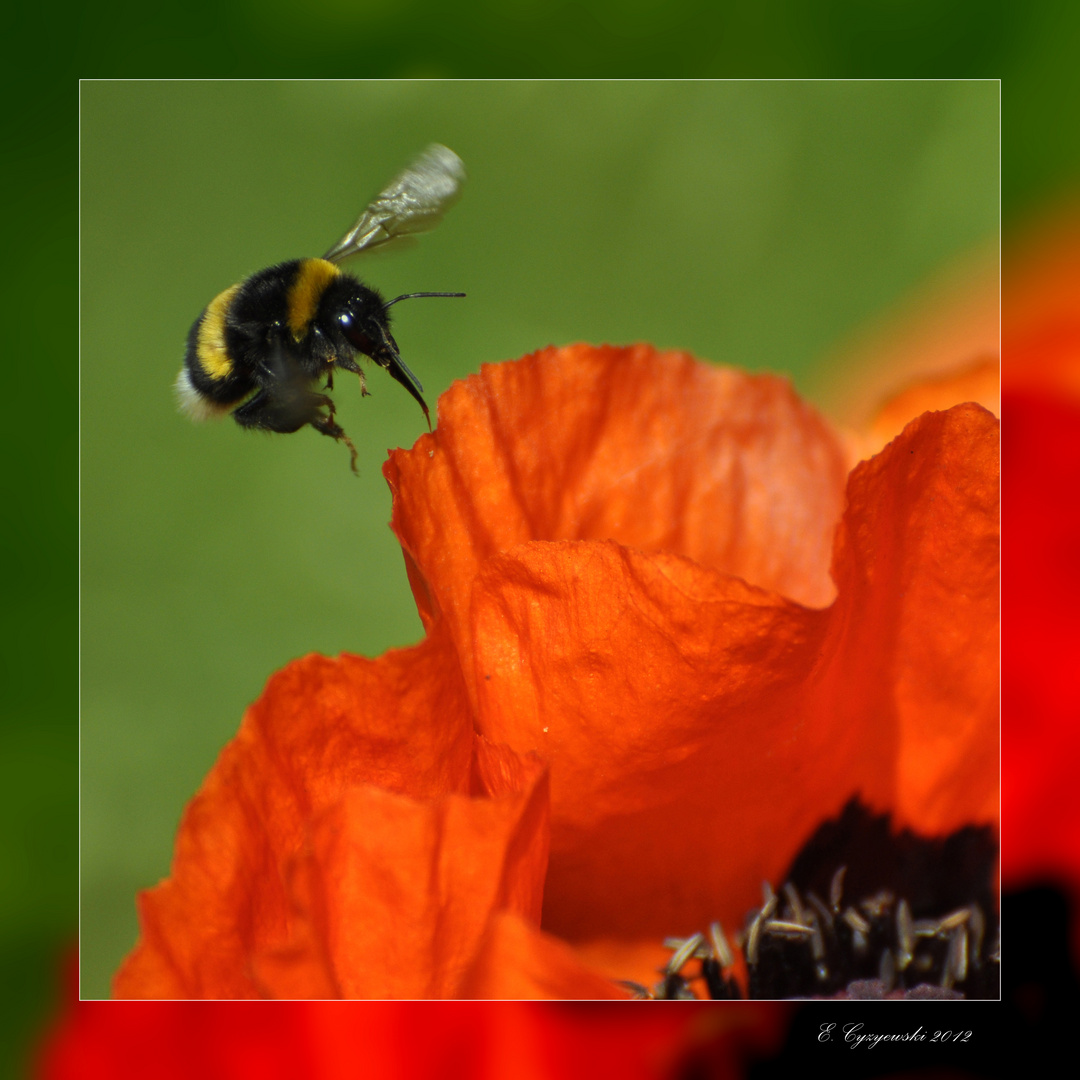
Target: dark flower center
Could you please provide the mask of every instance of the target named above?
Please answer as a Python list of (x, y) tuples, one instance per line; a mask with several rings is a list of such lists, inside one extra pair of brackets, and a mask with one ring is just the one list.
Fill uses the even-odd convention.
[(838, 817), (822, 824), (796, 856), (779, 891), (764, 883), (762, 904), (748, 913), (741, 930), (730, 943), (718, 922), (692, 937), (665, 940), (673, 955), (653, 988), (625, 983), (637, 996), (668, 999), (694, 997), (689, 983), (701, 978), (711, 999), (741, 996), (732, 972), (737, 947), (747, 962), (750, 998), (998, 998), (1000, 982), (998, 914), (993, 879), (998, 850), (990, 828), (965, 827), (945, 838), (925, 838), (907, 830), (893, 832), (888, 815), (875, 815), (853, 798)]

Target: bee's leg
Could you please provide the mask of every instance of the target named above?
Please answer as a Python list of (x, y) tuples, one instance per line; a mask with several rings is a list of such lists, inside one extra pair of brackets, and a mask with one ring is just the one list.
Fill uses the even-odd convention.
[[(350, 464), (353, 472), (359, 475), (356, 464), (358, 453), (354, 444), (335, 419), (335, 405), (333, 399), (323, 394), (310, 394), (309, 398), (313, 406), (312, 415), (307, 422), (317, 431), (345, 444), (349, 449), (351, 456)], [(323, 408), (327, 410), (326, 416), (319, 410)]]
[(336, 361), (337, 365), (343, 369), (357, 374), (360, 380), (361, 396), (370, 396), (370, 392), (367, 388), (365, 375), (363, 370), (353, 357), (338, 357)]
[[(334, 418), (334, 403), (330, 397), (322, 394), (306, 393), (283, 398), (264, 390), (258, 393), (233, 413), (235, 420), (243, 427), (281, 433), (292, 433), (309, 424), (321, 433), (342, 442), (349, 448), (351, 455), (351, 466), (354, 472), (358, 472), (356, 465), (358, 453), (354, 445)], [(322, 411), (323, 407), (328, 411), (325, 415)]]
[(333, 391), (333, 370), (332, 368), (327, 372), (327, 376), (326, 383), (324, 389), (328, 391)]
[(349, 449), (351, 456), (351, 470), (358, 475), (357, 462), (358, 452), (354, 444), (341, 427), (336, 422), (334, 418), (334, 412), (332, 403), (330, 403), (330, 414), (325, 416), (319, 413), (309, 421), (310, 425), (321, 433), (345, 444)]

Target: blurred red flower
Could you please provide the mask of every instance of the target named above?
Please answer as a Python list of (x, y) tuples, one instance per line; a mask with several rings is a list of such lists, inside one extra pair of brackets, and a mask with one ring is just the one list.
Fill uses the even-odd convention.
[(595, 1002), (586, 1007), (547, 1002), (130, 1002), (75, 1002), (73, 979), (71, 1001), (64, 1016), (37, 1053), (32, 1073), (48, 1080), (123, 1080), (128, 1077), (186, 1080), (196, 1075), (222, 1080), (349, 1080), (359, 1075), (418, 1080), (441, 1077), (477, 1080), (590, 1080), (599, 1075), (614, 1075), (626, 1080), (651, 1080), (674, 1075), (696, 1058), (706, 1061), (710, 1078), (725, 1080), (745, 1075), (745, 1061), (775, 1051), (788, 1010), (779, 1004), (743, 1003), (739, 1008), (718, 1010), (701, 1003), (636, 1012), (630, 1024), (626, 1006)]
[(681, 353), (574, 346), (483, 369), (442, 396), (438, 428), (384, 467), (394, 496), (393, 520), (427, 636), (421, 644), (374, 659), (305, 657), (274, 676), (184, 814), (170, 878), (139, 898), (142, 938), (115, 978), (115, 996), (163, 998), (364, 997), (624, 997), (613, 978), (654, 981), (666, 935), (687, 935), (717, 919), (735, 926), (765, 880), (777, 880), (810, 832), (854, 795), (914, 830), (938, 836), (970, 823), (997, 823), (997, 419), (974, 403), (920, 416), (878, 455), (851, 470), (847, 444), (781, 380), (708, 367)]
[[(1080, 513), (1073, 495), (1080, 483), (1080, 211), (1069, 214), (1056, 214), (1047, 225), (1015, 247), (1006, 261), (1003, 285), (1003, 407), (1008, 411), (1009, 437), (1002, 460), (1010, 514), (1009, 543), (1004, 552), (1003, 604), (1007, 615), (1006, 663), (1003, 675), (1004, 798), (1007, 810), (1002, 850), (1003, 883), (1012, 888), (1043, 880), (1069, 885), (1074, 896), (1080, 895), (1080, 805), (1075, 797), (1075, 763), (1080, 755), (1080, 695), (1073, 665), (1080, 648), (1080, 557)], [(1074, 956), (1080, 957), (1080, 936), (1074, 938)]]

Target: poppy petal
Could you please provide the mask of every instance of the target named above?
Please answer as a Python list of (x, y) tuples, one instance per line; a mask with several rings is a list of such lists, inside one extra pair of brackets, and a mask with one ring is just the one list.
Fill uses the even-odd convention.
[(928, 411), (941, 411), (960, 403), (975, 402), (1000, 417), (1001, 401), (1000, 365), (996, 357), (986, 357), (954, 371), (921, 381), (892, 396), (882, 407), (875, 418), (866, 440), (867, 448), (866, 456), (876, 452), (903, 430), (907, 423)]
[(445, 633), (437, 631), (415, 648), (390, 652), (375, 662), (347, 655), (334, 660), (310, 655), (275, 674), (188, 807), (181, 824), (170, 878), (139, 896), (142, 939), (116, 976), (114, 994), (121, 997), (256, 997), (262, 993), (249, 964), (251, 956), (287, 945), (294, 916), (285, 870), (309, 840), (309, 825), (353, 787), (368, 785), (416, 800), (468, 794), (474, 785), (476, 742), (458, 665)]
[(828, 571), (833, 529), (841, 511), (848, 456), (838, 437), (811, 408), (799, 400), (785, 380), (703, 365), (683, 353), (659, 353), (645, 345), (621, 348), (578, 346), (542, 351), (517, 362), (483, 366), (479, 374), (456, 384), (440, 399), (438, 428), (409, 451), (393, 451), (383, 471), (395, 496), (392, 525), (401, 542), (422, 619), (430, 626), (439, 611), (448, 618), (466, 670), (471, 668), (466, 624), (473, 580), (485, 558), (528, 540), (613, 540), (646, 551), (672, 551), (810, 605), (823, 606), (835, 595)]
[(544, 909), (544, 928), (570, 940), (691, 933), (716, 918), (735, 926), (764, 878), (774, 880), (815, 826), (858, 791), (870, 804), (897, 809), (901, 822), (926, 831), (950, 830), (959, 822), (996, 819), (996, 419), (974, 404), (923, 418), (853, 476), (834, 569), (841, 593), (832, 608), (817, 612), (675, 555), (642, 553), (608, 542), (525, 543), (486, 560), (473, 595), (472, 630), (479, 726), (487, 737), (551, 762), (552, 849)]
[(967, 404), (917, 418), (881, 455), (856, 467), (848, 484), (849, 508), (838, 534), (834, 573), (840, 594), (833, 620), (847, 640), (835, 648), (848, 659), (837, 697), (875, 705), (879, 724), (897, 724), (897, 770), (894, 812), (898, 823), (927, 834), (947, 834), (970, 822), (998, 821), (998, 766), (999, 421), (979, 405)]
[[(351, 789), (312, 826), (311, 838), (291, 868), (290, 893), (298, 903), (297, 933), (292, 947), (254, 960), (258, 978), (267, 997), (307, 997), (313, 989), (335, 992), (324, 995), (354, 998), (423, 998), (460, 996), (463, 977), (472, 965), (493, 913), (504, 910), (538, 924), (547, 858), (547, 785), (543, 766), (534, 759), (524, 764), (525, 787), (497, 798), (472, 798), (454, 793), (426, 803), (366, 786)], [(324, 981), (311, 983), (311, 971), (326, 970)]]
[[(553, 849), (545, 900), (545, 927), (567, 938), (691, 932), (715, 917), (732, 920), (748, 906), (762, 877), (780, 869), (773, 832), (776, 794), (769, 777), (797, 769), (802, 750), (788, 728), (798, 709), (795, 694), (824, 633), (824, 616), (673, 555), (648, 555), (607, 542), (531, 543), (488, 560), (475, 592), (474, 617), (480, 727), (491, 740), (536, 750), (552, 765)], [(718, 897), (729, 897), (723, 910), (714, 907)], [(814, 806), (803, 827), (813, 828)]]
[(492, 919), (485, 940), (474, 965), (462, 987), (462, 996), (475, 999), (624, 1000), (632, 996), (611, 981), (589, 969), (566, 943), (541, 931), (528, 921), (509, 912), (501, 912)]

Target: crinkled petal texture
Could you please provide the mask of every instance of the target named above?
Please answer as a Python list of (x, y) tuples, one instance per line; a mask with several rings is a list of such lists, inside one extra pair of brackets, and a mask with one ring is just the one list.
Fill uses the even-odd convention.
[(437, 594), (417, 590), (422, 615), (430, 622), (437, 608), (455, 624), (466, 617), (476, 569), (488, 556), (531, 540), (616, 540), (622, 545), (652, 552), (678, 552), (705, 567), (737, 576), (810, 606), (825, 606), (835, 594), (828, 574), (834, 528), (840, 513), (848, 465), (845, 452), (827, 424), (795, 395), (787, 381), (703, 365), (684, 353), (658, 353), (645, 345), (626, 349), (578, 346), (543, 351), (520, 362), (484, 366), (480, 374), (455, 385), (440, 401), (440, 430), (407, 453), (395, 452), (384, 470), (395, 496), (393, 525), (405, 549)]
[(543, 907), (544, 928), (575, 943), (690, 933), (718, 917), (732, 924), (753, 901), (763, 877), (775, 880), (813, 828), (856, 792), (914, 828), (935, 833), (997, 818), (997, 420), (976, 404), (923, 415), (875, 458), (858, 466), (846, 485), (844, 450), (833, 432), (779, 380), (711, 368), (682, 355), (634, 349), (576, 347), (542, 352), (517, 363), (486, 367), (441, 398), (438, 429), (384, 468), (395, 497), (393, 524), (404, 548), (418, 605), (429, 627), (448, 626), (483, 736), (522, 753), (535, 752), (551, 766), (551, 853)]
[[(388, 653), (378, 660), (308, 656), (275, 675), (189, 806), (181, 825), (170, 879), (140, 897), (142, 939), (114, 979), (115, 996), (169, 998), (333, 997), (445, 997), (459, 994), (466, 978), (479, 997), (485, 985), (469, 972), (485, 950), (492, 921), (504, 912), (538, 923), (547, 855), (548, 778), (537, 758), (494, 746), (475, 733), (461, 676), (445, 634), (437, 631), (415, 648)], [(576, 996), (572, 982), (558, 996)]]

